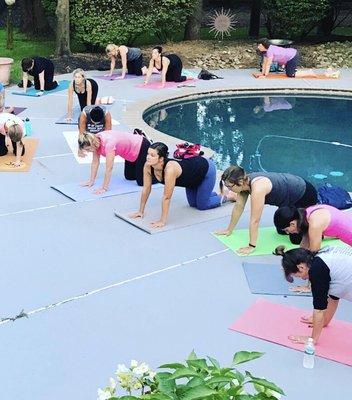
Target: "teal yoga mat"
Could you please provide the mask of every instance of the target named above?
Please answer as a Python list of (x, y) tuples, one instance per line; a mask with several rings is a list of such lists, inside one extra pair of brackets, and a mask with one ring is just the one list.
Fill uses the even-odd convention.
[(58, 82), (60, 84), (55, 89), (48, 91), (44, 91), (43, 95), (42, 96), (38, 96), (39, 91), (35, 90), (35, 88), (33, 87), (29, 88), (25, 94), (22, 89), (22, 91), (15, 91), (11, 93), (15, 95), (25, 96), (36, 97), (40, 97), (54, 93), (64, 90), (68, 89), (70, 82), (69, 80), (62, 80)]

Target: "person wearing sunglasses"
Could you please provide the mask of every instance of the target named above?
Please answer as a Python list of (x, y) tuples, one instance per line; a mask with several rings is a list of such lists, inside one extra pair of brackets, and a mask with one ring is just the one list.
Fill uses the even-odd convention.
[[(241, 166), (231, 166), (226, 169), (222, 175), (220, 183), (220, 190), (223, 191), (224, 186), (231, 191), (237, 193), (237, 199), (232, 212), (230, 222), (226, 229), (217, 231), (216, 234), (221, 235), (231, 235), (237, 224), (244, 210), (247, 201), (250, 196), (250, 212), (249, 235), (248, 246), (238, 249), (239, 253), (244, 255), (249, 254), (255, 250), (258, 238), (258, 230), (261, 217), (265, 203), (276, 207), (293, 206), (300, 208), (304, 208), (317, 204), (317, 191), (311, 183), (298, 176), (287, 173), (261, 172), (256, 172), (247, 174)], [(291, 234), (290, 238), (293, 243), (300, 243), (301, 239), (300, 235)], [(277, 231), (281, 234), (285, 234), (285, 231)]]

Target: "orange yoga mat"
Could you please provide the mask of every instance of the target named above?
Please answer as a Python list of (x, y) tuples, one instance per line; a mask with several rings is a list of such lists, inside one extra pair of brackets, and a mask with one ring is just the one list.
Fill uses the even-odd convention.
[[(303, 77), (299, 76), (292, 78), (293, 77), (288, 77), (286, 74), (282, 73), (270, 73), (264, 78), (262, 79), (323, 79), (328, 80), (333, 79), (337, 79), (339, 78), (327, 77), (323, 74), (317, 74), (309, 76), (305, 76)], [(252, 76), (256, 78), (255, 74), (253, 72)]]
[(39, 140), (32, 138), (24, 138), (23, 141), (25, 148), (25, 155), (20, 158), (24, 164), (19, 167), (14, 167), (9, 163), (15, 161), (15, 156), (10, 150), (8, 154), (0, 157), (0, 172), (29, 172), (32, 162)]

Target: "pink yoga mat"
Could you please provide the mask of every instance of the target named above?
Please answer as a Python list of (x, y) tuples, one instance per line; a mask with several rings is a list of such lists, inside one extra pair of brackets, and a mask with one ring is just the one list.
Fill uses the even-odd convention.
[(188, 80), (183, 82), (166, 82), (164, 88), (161, 88), (161, 83), (162, 82), (158, 81), (149, 82), (148, 85), (140, 84), (135, 85), (135, 87), (146, 89), (157, 90), (168, 88), (187, 87), (187, 86), (194, 87), (195, 85), (195, 81), (193, 78), (192, 80)]
[[(303, 344), (293, 344), (288, 338), (289, 335), (310, 335), (312, 329), (299, 321), (301, 316), (310, 314), (313, 310), (304, 310), (279, 304), (272, 303), (264, 299), (260, 298), (241, 316), (230, 326), (230, 329), (255, 337), (287, 347), (298, 350), (303, 351)], [(324, 328), (316, 348), (316, 355), (328, 359), (352, 366), (352, 323), (337, 320), (333, 320), (328, 327)]]
[[(112, 76), (111, 77), (102, 75), (96, 76), (93, 77), (95, 78), (109, 81), (112, 80), (110, 81), (116, 80), (120, 80), (118, 79), (117, 78), (122, 75), (120, 74), (112, 74)], [(126, 74), (124, 80), (127, 79), (131, 79), (140, 78), (143, 76), (139, 76)]]

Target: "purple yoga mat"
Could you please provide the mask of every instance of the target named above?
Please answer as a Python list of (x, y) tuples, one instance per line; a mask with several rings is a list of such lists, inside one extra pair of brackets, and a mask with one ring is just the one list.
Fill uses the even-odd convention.
[(15, 115), (17, 115), (21, 113), (22, 112), (28, 108), (25, 107), (14, 107), (14, 109), (12, 113)]
[(180, 87), (178, 88), (189, 87), (194, 87), (195, 85), (195, 80), (193, 79), (194, 80), (189, 80), (182, 82), (166, 82), (164, 87), (161, 87), (161, 82), (159, 81), (154, 81), (150, 82), (146, 85), (142, 84), (138, 84), (134, 86), (142, 89), (159, 90), (169, 88), (175, 88)]
[[(111, 77), (102, 75), (96, 76), (94, 76), (94, 78), (104, 80), (110, 81), (116, 80), (120, 80), (118, 79), (117, 78), (122, 75), (120, 74), (112, 74)], [(126, 74), (124, 79), (133, 79), (142, 77), (143, 76), (139, 76)]]

